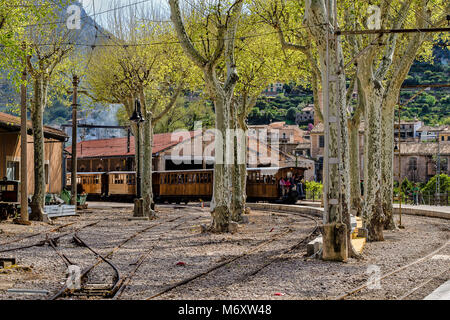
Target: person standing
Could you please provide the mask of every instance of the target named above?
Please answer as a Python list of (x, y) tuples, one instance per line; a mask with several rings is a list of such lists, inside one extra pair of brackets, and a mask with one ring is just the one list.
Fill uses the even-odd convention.
[(279, 183), (282, 197), (283, 196), (285, 195), (285, 190), (286, 182), (283, 177), (281, 177)]
[(418, 183), (415, 183), (412, 189), (414, 204), (415, 205), (419, 205), (419, 199), (418, 201), (419, 196), (419, 192), (420, 190), (417, 184)]

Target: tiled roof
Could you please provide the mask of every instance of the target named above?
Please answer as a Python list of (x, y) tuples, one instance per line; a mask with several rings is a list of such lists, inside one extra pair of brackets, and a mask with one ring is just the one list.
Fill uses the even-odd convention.
[[(21, 125), (21, 118), (16, 116), (11, 115), (6, 113), (0, 112), (0, 126), (5, 127), (3, 128), (10, 129), (19, 130)], [(43, 126), (45, 137), (54, 138), (64, 140), (67, 136), (65, 132), (55, 128), (48, 126)], [(31, 134), (32, 123), (29, 119), (27, 122), (28, 134)]]
[[(135, 156), (134, 136), (130, 136), (130, 149), (127, 153), (127, 137), (84, 141), (77, 143), (77, 158), (91, 158), (114, 157), (120, 157)], [(154, 155), (176, 146), (180, 143), (189, 141), (188, 135), (176, 135), (180, 138), (172, 140), (172, 133), (164, 133), (162, 134), (154, 134), (153, 141), (152, 154)], [(270, 156), (272, 149), (280, 154), (282, 159), (288, 159), (292, 156), (263, 143), (259, 143), (256, 138), (249, 138), (253, 140), (249, 142), (247, 147), (249, 152), (259, 155), (266, 155)], [(214, 144), (214, 135), (207, 138), (206, 148), (210, 144)], [(192, 131), (190, 132), (190, 137), (193, 138), (196, 132)], [(71, 146), (65, 149), (71, 154)]]
[[(406, 142), (400, 144), (400, 150), (402, 155), (437, 155), (438, 149), (438, 142)], [(450, 142), (445, 141), (439, 143), (440, 153), (442, 155), (450, 155)]]
[(450, 129), (449, 126), (445, 125), (441, 125), (443, 126), (434, 127), (428, 126), (423, 126), (421, 127), (416, 131), (421, 132), (431, 132), (444, 131), (448, 131)]
[[(311, 130), (311, 134), (320, 134), (324, 132), (324, 127), (322, 122), (320, 122)], [(362, 133), (364, 132), (364, 122), (362, 121), (361, 120), (359, 128), (359, 132)]]
[[(134, 136), (130, 136), (130, 149), (127, 153), (127, 137), (95, 140), (82, 141), (77, 143), (77, 158), (92, 158), (103, 157), (126, 156), (135, 156), (135, 147)], [(155, 154), (175, 145), (182, 141), (188, 140), (181, 136), (177, 141), (172, 141), (172, 133), (163, 133), (153, 135), (153, 142), (152, 153)], [(65, 149), (71, 154), (72, 147), (71, 146)], [(190, 136), (193, 137), (194, 131), (190, 132)]]

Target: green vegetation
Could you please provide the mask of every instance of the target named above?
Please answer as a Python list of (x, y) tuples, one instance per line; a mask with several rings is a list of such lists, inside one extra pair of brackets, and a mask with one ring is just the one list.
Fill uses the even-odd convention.
[(309, 199), (313, 200), (313, 201), (317, 199), (321, 199), (323, 187), (323, 184), (319, 182), (311, 181), (305, 181), (306, 189), (306, 198)]
[[(416, 118), (422, 121), (427, 125), (434, 125), (450, 124), (450, 96), (448, 88), (435, 88), (424, 92), (417, 97), (402, 109), (401, 117), (406, 120), (413, 120)], [(447, 47), (436, 45), (433, 49), (433, 62), (421, 61), (416, 61), (411, 68), (409, 74), (405, 80), (404, 85), (433, 84), (439, 83), (444, 84), (448, 83), (448, 76), (450, 72), (450, 67), (448, 63), (450, 55)], [(416, 94), (419, 89), (405, 90), (401, 93), (400, 101), (406, 101)]]

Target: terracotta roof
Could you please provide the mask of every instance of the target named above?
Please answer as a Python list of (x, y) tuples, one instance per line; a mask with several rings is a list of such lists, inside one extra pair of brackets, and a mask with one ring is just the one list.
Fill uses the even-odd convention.
[[(77, 143), (77, 158), (90, 158), (113, 157), (120, 157), (135, 156), (134, 136), (130, 136), (130, 151), (127, 153), (127, 137), (84, 141)], [(188, 141), (187, 135), (179, 135), (179, 140), (172, 141), (172, 133), (165, 133), (161, 134), (155, 134), (153, 138), (153, 143), (152, 154), (154, 155), (167, 150), (180, 144)], [(251, 138), (256, 143), (248, 143), (248, 151), (251, 153), (255, 153), (258, 155), (264, 154), (271, 155), (271, 149), (279, 152), (279, 153), (283, 159), (289, 159), (291, 156), (266, 144), (258, 142), (256, 138)], [(214, 143), (214, 135), (211, 135), (205, 146), (206, 147)], [(190, 137), (193, 138), (196, 132), (192, 131), (190, 132)], [(71, 154), (71, 146), (65, 149)], [(254, 149), (255, 146), (257, 150)]]
[[(21, 118), (16, 116), (11, 115), (6, 113), (0, 112), (0, 126), (9, 129), (20, 130), (21, 122)], [(48, 138), (54, 138), (60, 140), (64, 140), (67, 136), (65, 132), (55, 128), (48, 126), (44, 126), (44, 136)], [(29, 119), (27, 122), (28, 134), (32, 134), (32, 123)]]
[(441, 125), (443, 126), (434, 127), (430, 126), (423, 126), (421, 127), (416, 131), (421, 132), (425, 131), (428, 132), (447, 131), (449, 130), (449, 126), (445, 125)]
[[(324, 127), (322, 122), (320, 122), (311, 130), (311, 134), (320, 134), (324, 132)], [(362, 121), (361, 120), (359, 128), (359, 132), (362, 133), (364, 132), (364, 122)]]
[[(130, 151), (127, 153), (127, 137), (94, 140), (82, 141), (77, 143), (77, 158), (91, 158), (106, 157), (129, 156), (135, 156), (135, 147), (134, 136), (130, 136)], [(182, 141), (187, 140), (183, 137), (176, 141), (172, 141), (172, 133), (163, 133), (153, 135), (153, 142), (152, 153), (155, 154), (175, 145)], [(71, 154), (72, 147), (71, 146), (65, 149)], [(193, 136), (194, 132), (190, 132), (191, 137)]]
[[(437, 155), (438, 147), (438, 142), (406, 142), (400, 144), (400, 150), (402, 155), (427, 155), (431, 156), (433, 155)], [(450, 142), (444, 141), (439, 143), (440, 154), (445, 156), (450, 155)]]

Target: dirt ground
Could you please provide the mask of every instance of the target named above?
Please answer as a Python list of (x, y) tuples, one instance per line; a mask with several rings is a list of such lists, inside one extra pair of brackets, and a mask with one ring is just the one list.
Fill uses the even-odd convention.
[[(316, 259), (306, 259), (305, 241), (296, 248), (292, 248), (312, 233), (316, 225), (312, 219), (291, 213), (263, 211), (253, 211), (249, 216), (249, 223), (240, 225), (238, 232), (231, 234), (202, 233), (201, 225), (210, 223), (210, 215), (207, 208), (203, 209), (197, 206), (161, 206), (157, 208), (159, 218), (152, 221), (128, 220), (132, 215), (131, 208), (117, 206), (113, 208), (96, 208), (82, 211), (79, 216), (59, 218), (51, 225), (44, 223), (35, 223), (31, 226), (20, 226), (7, 222), (0, 223), (0, 251), (30, 245), (51, 237), (61, 236), (57, 244), (57, 250), (80, 268), (85, 268), (97, 262), (97, 257), (85, 247), (77, 246), (72, 239), (74, 232), (91, 247), (102, 255), (111, 253), (110, 260), (117, 268), (126, 284), (118, 299), (331, 299), (335, 298), (364, 283), (374, 274), (385, 274), (424, 256), (448, 242), (450, 233), (450, 221), (431, 218), (404, 216), (403, 222), (407, 229), (385, 232), (386, 242), (367, 243), (361, 260), (351, 259), (345, 263), (327, 262)], [(67, 267), (63, 259), (48, 245), (38, 246), (0, 253), (3, 258), (16, 257), (19, 268), (0, 270), (0, 299), (47, 299), (64, 287), (67, 276)], [(450, 249), (448, 245), (438, 255), (381, 281), (380, 287), (366, 289), (348, 298), (367, 299), (398, 299), (415, 287), (429, 279), (429, 284), (417, 290), (405, 299), (421, 299), (450, 277), (448, 272)], [(88, 284), (112, 284), (113, 270), (105, 263), (101, 263), (90, 272), (87, 280)], [(47, 290), (49, 294), (23, 294), (6, 292), (12, 288)], [(170, 286), (195, 276), (199, 277), (164, 293)], [(83, 296), (72, 296), (65, 299), (87, 299)], [(235, 259), (230, 264), (223, 264), (229, 259)]]

